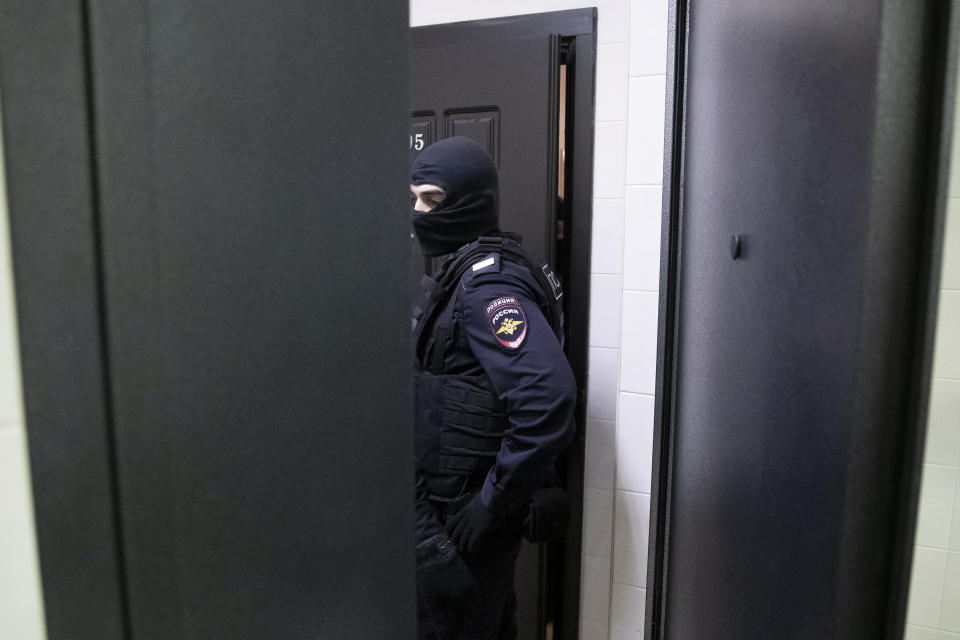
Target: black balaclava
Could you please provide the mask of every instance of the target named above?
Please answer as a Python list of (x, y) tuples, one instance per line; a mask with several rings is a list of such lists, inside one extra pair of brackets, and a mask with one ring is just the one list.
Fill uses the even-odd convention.
[(415, 185), (430, 184), (442, 187), (445, 192), (445, 199), (429, 212), (412, 211), (412, 224), (423, 253), (428, 256), (436, 256), (454, 252), (461, 246), (483, 235), (499, 235), (498, 216), (499, 192), (497, 168), (492, 159), (482, 147), (468, 138), (459, 136), (441, 140), (427, 147), (415, 160), (411, 169), (411, 183)]

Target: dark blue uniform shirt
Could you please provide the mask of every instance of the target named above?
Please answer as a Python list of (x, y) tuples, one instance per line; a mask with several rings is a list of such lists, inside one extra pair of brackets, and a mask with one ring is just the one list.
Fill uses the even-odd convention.
[[(484, 505), (495, 512), (505, 513), (517, 511), (540, 486), (552, 463), (573, 437), (577, 385), (559, 341), (536, 301), (544, 296), (538, 283), (525, 266), (501, 259), (499, 252), (477, 260), (458, 283), (452, 299), (454, 328), (443, 358), (442, 374), (470, 376), (486, 375), (497, 396), (506, 403), (509, 423), (493, 466), (488, 471), (479, 493)], [(439, 514), (426, 498), (427, 488), (421, 469), (417, 471), (417, 519), (418, 539), (422, 540), (441, 530)]]

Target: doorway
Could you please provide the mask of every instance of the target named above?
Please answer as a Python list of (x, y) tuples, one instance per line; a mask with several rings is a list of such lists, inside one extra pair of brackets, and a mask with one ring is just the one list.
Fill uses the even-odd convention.
[[(565, 350), (578, 383), (577, 437), (556, 465), (572, 501), (570, 525), (562, 542), (523, 547), (516, 574), (519, 638), (577, 638), (580, 591), (580, 562), (589, 297), (592, 200), (594, 84), (596, 41), (596, 9), (580, 9), (539, 14), (418, 27), (411, 30), (411, 79), (410, 160), (435, 140), (460, 134), (474, 140), (489, 152), (500, 169), (502, 229), (521, 233), (525, 248), (550, 263), (564, 288)], [(416, 244), (412, 242), (410, 266), (411, 292), (424, 274), (436, 265), (421, 260)]]

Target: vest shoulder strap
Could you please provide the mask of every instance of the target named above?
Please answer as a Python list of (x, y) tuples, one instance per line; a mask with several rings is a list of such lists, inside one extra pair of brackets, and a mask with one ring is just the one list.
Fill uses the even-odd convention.
[(424, 329), (433, 325), (437, 315), (447, 304), (457, 284), (465, 274), (485, 252), (490, 253), (489, 243), (477, 240), (460, 248), (457, 253), (449, 257), (439, 271), (436, 279), (425, 275), (421, 281), (421, 296), (413, 311), (412, 326), (416, 359), (424, 368), (436, 369), (437, 359), (442, 355), (434, 348), (434, 357), (430, 363), (423, 362), (423, 357), (428, 349), (430, 337)]

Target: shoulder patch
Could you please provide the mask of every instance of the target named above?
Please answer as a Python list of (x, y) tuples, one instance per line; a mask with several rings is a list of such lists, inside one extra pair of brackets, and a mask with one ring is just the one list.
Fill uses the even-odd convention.
[(521, 306), (515, 297), (510, 296), (498, 298), (488, 303), (485, 309), (486, 316), (494, 336), (499, 343), (506, 348), (512, 350), (518, 349), (524, 341), (527, 333), (527, 322)]

